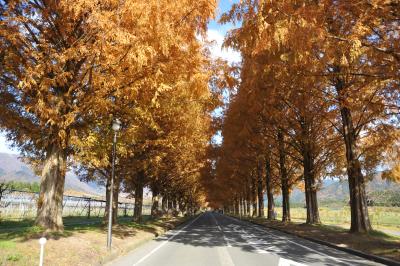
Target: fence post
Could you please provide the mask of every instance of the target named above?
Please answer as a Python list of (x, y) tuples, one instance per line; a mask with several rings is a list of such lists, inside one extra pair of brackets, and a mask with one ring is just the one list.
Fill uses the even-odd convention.
[(124, 217), (127, 217), (127, 203), (125, 203), (124, 212)]
[(88, 207), (88, 212), (87, 217), (89, 220), (91, 213), (91, 198), (89, 198)]

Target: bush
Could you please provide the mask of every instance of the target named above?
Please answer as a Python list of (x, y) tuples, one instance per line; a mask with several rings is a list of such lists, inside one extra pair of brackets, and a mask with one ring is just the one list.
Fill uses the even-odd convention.
[(8, 183), (11, 190), (18, 190), (22, 191), (38, 193), (40, 190), (40, 186), (38, 182), (29, 183), (27, 182), (12, 181)]

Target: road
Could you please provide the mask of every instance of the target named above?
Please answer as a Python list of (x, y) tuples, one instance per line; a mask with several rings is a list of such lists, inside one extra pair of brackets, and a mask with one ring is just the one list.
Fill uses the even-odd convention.
[(259, 265), (278, 266), (329, 265), (382, 265), (350, 254), (277, 231), (259, 226), (227, 216), (218, 213), (206, 212), (185, 224), (143, 245), (124, 256), (108, 264), (113, 266), (138, 265), (144, 266), (148, 265), (173, 266), (204, 265), (208, 266), (219, 265), (223, 266), (242, 265), (246, 266)]

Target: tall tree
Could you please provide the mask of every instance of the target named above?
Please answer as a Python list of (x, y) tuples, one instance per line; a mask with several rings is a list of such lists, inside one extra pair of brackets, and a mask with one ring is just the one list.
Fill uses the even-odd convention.
[[(146, 2), (131, 0), (122, 2), (112, 0), (104, 2), (90, 1), (35, 1), (21, 0), (12, 2), (4, 1), (0, 3), (2, 11), (0, 37), (1, 54), (0, 59), (0, 98), (1, 103), (0, 128), (7, 131), (7, 135), (20, 149), (24, 155), (38, 161), (42, 172), (40, 197), (38, 203), (37, 224), (51, 230), (62, 230), (62, 197), (67, 166), (73, 155), (79, 148), (80, 138), (96, 127), (96, 121), (108, 121), (110, 113), (123, 118), (132, 113), (129, 109), (139, 102), (141, 106), (135, 109), (137, 115), (150, 121), (152, 120), (147, 108), (143, 107), (145, 103), (151, 102), (153, 107), (157, 105), (157, 98), (160, 93), (171, 88), (170, 83), (178, 83), (185, 77), (176, 78), (176, 73), (180, 70), (178, 66), (195, 53), (195, 68), (187, 68), (186, 84), (195, 84), (208, 78), (198, 74), (203, 62), (201, 46), (196, 34), (204, 35), (208, 19), (214, 15), (215, 1), (180, 1), (176, 4), (165, 1), (154, 1)], [(203, 83), (195, 89), (207, 88)], [(126, 118), (127, 127), (133, 127)]]

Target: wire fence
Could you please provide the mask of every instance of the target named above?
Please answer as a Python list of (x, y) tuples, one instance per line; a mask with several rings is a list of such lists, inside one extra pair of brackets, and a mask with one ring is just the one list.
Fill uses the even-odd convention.
[[(3, 220), (21, 220), (35, 218), (37, 211), (37, 207), (38, 193), (24, 192), (25, 191), (12, 190), (1, 198), (0, 205), (0, 218)], [(63, 217), (72, 216), (85, 216), (89, 218), (94, 217), (100, 217), (104, 216), (106, 204), (106, 201), (98, 198), (72, 196), (64, 195), (63, 200)], [(134, 202), (132, 199), (126, 202), (118, 202), (118, 216), (133, 216), (134, 208)], [(151, 205), (142, 205), (142, 215), (148, 215), (151, 213)]]
[[(372, 206), (368, 208), (370, 221), (373, 227), (383, 227), (400, 228), (400, 207), (390, 207)], [(349, 206), (345, 206), (341, 207), (320, 207), (319, 212), (321, 221), (323, 224), (338, 225), (350, 225), (351, 221), (351, 215)], [(305, 222), (307, 216), (305, 208), (291, 208), (291, 220), (298, 222)], [(282, 212), (281, 208), (276, 208), (277, 215), (277, 219), (282, 219)], [(267, 208), (265, 208), (263, 213), (267, 213)]]

